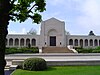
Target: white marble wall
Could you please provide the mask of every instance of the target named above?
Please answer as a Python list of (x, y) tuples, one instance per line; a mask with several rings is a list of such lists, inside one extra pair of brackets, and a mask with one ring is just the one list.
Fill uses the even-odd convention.
[(66, 46), (65, 43), (65, 23), (62, 21), (60, 21), (54, 18), (49, 19), (47, 20), (42, 22), (41, 27), (41, 35), (40, 33), (41, 37), (41, 46), (50, 46), (50, 38), (49, 40), (50, 36), (56, 36), (56, 46), (61, 46), (62, 47)]
[[(45, 21), (44, 20), (41, 24), (41, 28), (40, 35), (26, 35), (28, 34), (24, 35), (20, 34), (21, 35), (14, 35), (16, 34), (12, 35), (8, 35), (6, 40), (7, 44), (6, 46), (9, 47), (22, 47), (21, 44), (21, 39), (24, 39), (24, 43), (23, 47), (24, 47), (28, 46), (25, 44), (30, 43), (32, 46), (36, 46), (40, 48), (45, 47), (51, 46), (50, 45), (50, 36), (56, 36), (56, 46), (65, 47), (67, 47), (67, 45), (80, 46), (85, 47), (83, 48), (92, 47), (100, 46), (100, 36), (96, 36), (80, 35), (65, 35), (65, 23), (64, 21), (60, 21), (54, 18), (50, 18), (52, 19), (49, 19)], [(35, 43), (36, 44), (32, 45), (33, 43), (32, 44), (32, 39), (35, 39)], [(12, 38), (13, 43), (10, 43), (10, 41), (8, 41)], [(17, 39), (17, 42), (14, 41)], [(28, 41), (25, 40), (29, 39), (28, 40)]]

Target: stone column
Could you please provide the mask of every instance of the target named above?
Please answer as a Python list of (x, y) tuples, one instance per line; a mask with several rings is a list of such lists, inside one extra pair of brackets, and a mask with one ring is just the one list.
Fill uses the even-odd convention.
[(12, 47), (15, 47), (15, 39), (13, 39), (13, 43)]
[(24, 47), (26, 47), (26, 39), (24, 39)]
[(19, 48), (20, 46), (20, 38), (19, 40)]

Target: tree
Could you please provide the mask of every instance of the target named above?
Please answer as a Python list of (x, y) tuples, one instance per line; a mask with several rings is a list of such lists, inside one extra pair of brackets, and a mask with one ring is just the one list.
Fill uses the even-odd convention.
[(23, 22), (27, 19), (30, 18), (32, 19), (34, 23), (40, 23), (41, 21), (41, 17), (40, 12), (43, 12), (45, 9), (45, 4), (46, 6), (45, 0), (0, 0), (0, 75), (4, 75), (4, 68), (6, 64), (5, 59), (5, 40), (8, 33), (7, 26), (8, 28), (9, 22), (10, 20), (15, 21)]
[(94, 32), (92, 31), (90, 31), (89, 34), (89, 36), (95, 36)]
[(27, 31), (27, 34), (36, 35), (37, 33), (37, 31), (36, 30), (32, 28), (28, 33)]

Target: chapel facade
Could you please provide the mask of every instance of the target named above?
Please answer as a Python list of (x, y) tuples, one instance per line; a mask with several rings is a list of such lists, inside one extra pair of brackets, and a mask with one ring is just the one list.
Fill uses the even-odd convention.
[(65, 29), (65, 22), (63, 21), (61, 21), (55, 18), (51, 18), (47, 20), (41, 22), (41, 28), (40, 35), (33, 35), (23, 34), (25, 35), (21, 34), (19, 35), (13, 34), (9, 34), (6, 39), (6, 47), (27, 47), (29, 43), (31, 46), (32, 47), (36, 47), (40, 48), (45, 47), (68, 47), (66, 46), (70, 45), (74, 47), (78, 46), (79, 47), (87, 48), (100, 46), (100, 36), (92, 35), (72, 35), (66, 34)]

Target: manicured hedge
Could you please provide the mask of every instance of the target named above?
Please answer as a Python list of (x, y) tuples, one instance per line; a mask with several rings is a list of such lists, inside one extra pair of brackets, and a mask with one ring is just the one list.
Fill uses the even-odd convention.
[(93, 48), (88, 48), (76, 49), (78, 52), (79, 53), (100, 53), (100, 45), (99, 47)]
[(92, 53), (93, 49), (91, 48), (84, 48), (80, 49), (77, 49), (78, 53)]
[(39, 53), (39, 51), (38, 47), (24, 48), (26, 47), (22, 48), (6, 48), (5, 53), (8, 54), (21, 53)]
[(22, 65), (23, 69), (33, 71), (41, 71), (47, 69), (47, 65), (45, 60), (42, 58), (30, 58), (26, 59), (23, 63), (23, 67)]

